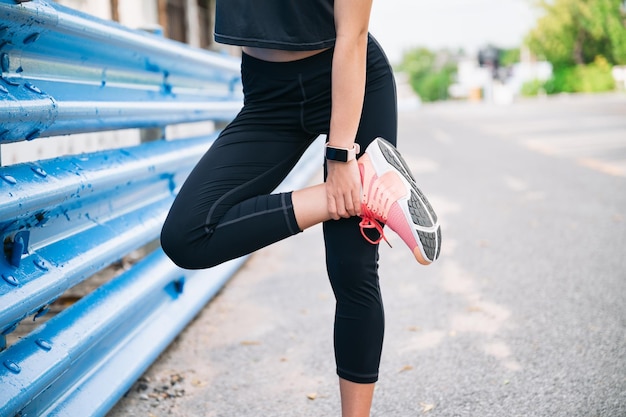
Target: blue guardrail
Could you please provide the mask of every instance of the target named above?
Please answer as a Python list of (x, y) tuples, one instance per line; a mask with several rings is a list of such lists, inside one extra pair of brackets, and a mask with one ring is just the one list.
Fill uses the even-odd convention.
[[(0, 167), (0, 234), (4, 246), (0, 262), (0, 416), (104, 416), (246, 259), (241, 258), (201, 272), (178, 269), (159, 249), (8, 347), (6, 338), (26, 317), (41, 317), (61, 294), (140, 247), (156, 240), (170, 204), (189, 171), (215, 139), (215, 133), (170, 141), (165, 138), (129, 147)], [(51, 136), (131, 128), (161, 128), (173, 124), (202, 121), (230, 121), (242, 105), (238, 59), (195, 48), (69, 9), (50, 1), (0, 0), (0, 145), (18, 141), (43, 140)], [(305, 183), (321, 165), (321, 159), (306, 156), (278, 189), (292, 189)], [(322, 152), (320, 141), (308, 152)]]

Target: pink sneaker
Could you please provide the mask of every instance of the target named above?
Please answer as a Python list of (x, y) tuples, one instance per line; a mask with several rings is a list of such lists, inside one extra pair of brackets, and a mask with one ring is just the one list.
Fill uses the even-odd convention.
[[(363, 185), (361, 232), (366, 240), (374, 244), (386, 239), (380, 222), (389, 226), (409, 246), (419, 264), (428, 265), (439, 257), (441, 246), (441, 230), (434, 210), (424, 195), (417, 186), (415, 180), (406, 163), (393, 145), (381, 138), (377, 138), (369, 145), (364, 153), (358, 160)], [(377, 229), (381, 236), (376, 240), (369, 238), (365, 233), (365, 229)]]

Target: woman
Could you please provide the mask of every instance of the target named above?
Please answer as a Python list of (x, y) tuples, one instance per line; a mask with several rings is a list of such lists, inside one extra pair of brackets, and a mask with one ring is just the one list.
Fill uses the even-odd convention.
[[(241, 46), (244, 105), (237, 117), (226, 127), (189, 176), (174, 203), (163, 228), (161, 239), (164, 250), (178, 266), (190, 269), (206, 268), (251, 252), (323, 222), (327, 270), (337, 302), (335, 321), (335, 355), (344, 417), (368, 416), (381, 355), (384, 322), (382, 302), (378, 282), (378, 243), (383, 237), (381, 223), (386, 223), (405, 241), (420, 263), (428, 264), (438, 257), (441, 237), (436, 217), (395, 148), (397, 125), (395, 86), (392, 71), (382, 50), (368, 32), (372, 0), (217, 0), (215, 37), (218, 42)], [(293, 167), (307, 148), (321, 134), (327, 134), (325, 183), (287, 193), (271, 194)]]

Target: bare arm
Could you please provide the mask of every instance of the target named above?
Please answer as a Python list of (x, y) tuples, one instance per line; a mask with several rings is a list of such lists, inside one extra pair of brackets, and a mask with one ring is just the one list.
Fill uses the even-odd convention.
[[(332, 105), (329, 138), (330, 145), (348, 148), (353, 146), (361, 115), (364, 100), (369, 19), (373, 0), (335, 0), (334, 7), (336, 31), (337, 35), (333, 60), (332, 79)], [(333, 218), (348, 217), (360, 214), (361, 186), (357, 163), (353, 161), (347, 163), (328, 161), (327, 195), (329, 212)]]

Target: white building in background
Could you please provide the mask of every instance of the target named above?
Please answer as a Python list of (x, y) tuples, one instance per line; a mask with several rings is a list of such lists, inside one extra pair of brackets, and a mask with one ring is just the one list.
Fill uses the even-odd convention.
[(492, 68), (480, 66), (478, 60), (473, 58), (464, 59), (458, 63), (457, 82), (451, 86), (449, 92), (452, 98), (466, 98), (472, 101), (485, 101), (500, 104), (509, 104), (518, 96), (524, 83), (535, 80), (546, 81), (552, 76), (552, 65), (548, 62), (534, 60), (528, 51), (523, 51), (520, 62), (515, 64), (508, 69), (500, 68), (498, 77), (494, 77), (494, 72)]
[[(162, 33), (167, 37), (198, 47), (212, 49), (216, 46), (213, 42), (213, 24), (214, 0), (58, 0), (57, 3), (106, 20), (115, 20), (128, 27)], [(27, 161), (46, 159), (69, 154), (78, 154), (113, 148), (131, 146), (141, 143), (142, 131), (138, 129), (133, 129), (36, 139), (32, 141), (6, 144), (0, 145), (0, 165), (5, 166)], [(203, 134), (209, 133), (215, 129), (212, 122), (206, 122), (186, 125), (170, 126), (166, 129), (166, 138), (173, 138), (184, 135)]]
[(616, 82), (617, 86), (618, 89), (622, 91), (626, 90), (626, 66), (615, 66), (612, 70), (612, 74)]
[(512, 67), (511, 72), (507, 80), (507, 85), (514, 95), (518, 95), (520, 92), (523, 85), (527, 82), (536, 80), (544, 82), (550, 79), (553, 71), (552, 64), (546, 61), (538, 61), (534, 59), (528, 49), (523, 49), (520, 62), (516, 64)]
[(457, 81), (449, 87), (449, 93), (451, 97), (456, 99), (467, 98), (474, 101), (481, 100), (485, 92), (492, 82), (492, 69), (481, 67), (476, 59), (468, 57), (458, 62), (457, 67)]

